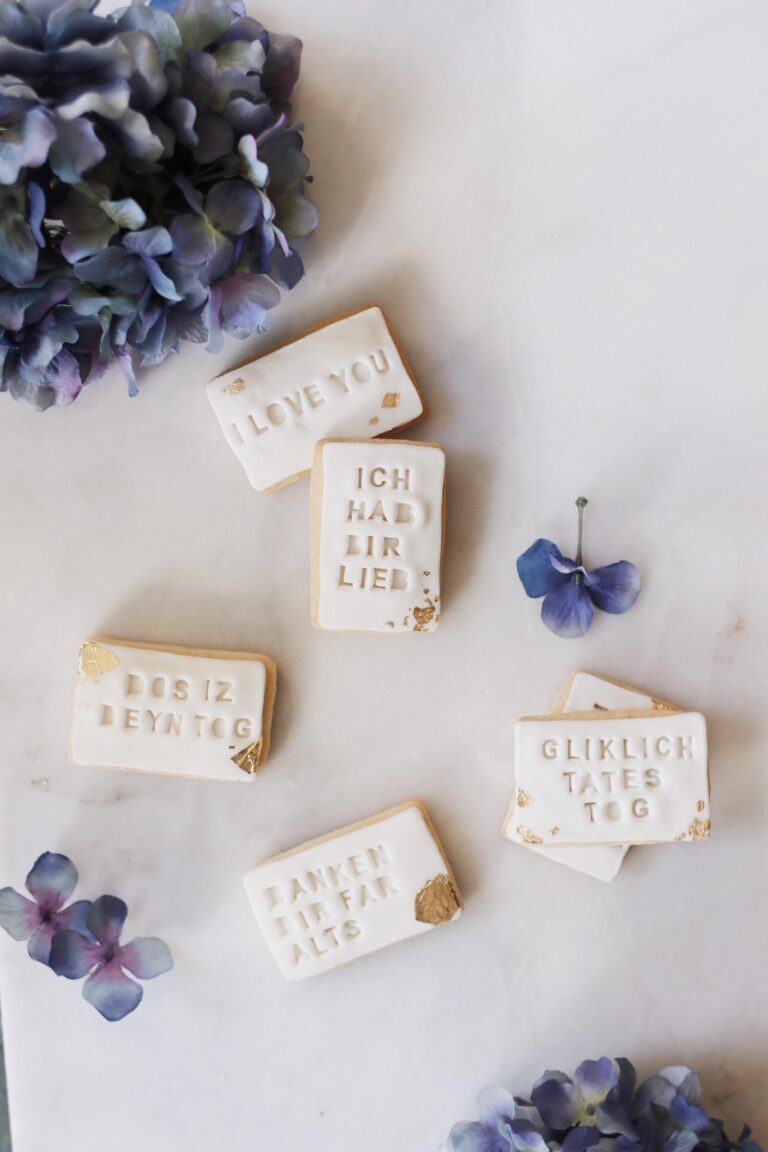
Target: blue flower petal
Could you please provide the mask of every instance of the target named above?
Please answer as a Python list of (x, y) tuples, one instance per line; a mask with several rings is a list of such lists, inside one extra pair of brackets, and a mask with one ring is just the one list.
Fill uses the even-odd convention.
[(697, 1074), (686, 1066), (670, 1066), (661, 1070), (659, 1075), (669, 1082), (690, 1104), (702, 1105), (702, 1092), (700, 1080)]
[(546, 595), (542, 604), (541, 617), (546, 626), (557, 635), (564, 638), (576, 638), (586, 633), (591, 625), (594, 614), (593, 604), (585, 585), (578, 585), (572, 577), (568, 577), (566, 582)]
[(689, 1103), (682, 1095), (678, 1094), (673, 1097), (669, 1107), (670, 1113), (674, 1119), (682, 1128), (691, 1130), (698, 1133), (704, 1130), (709, 1125), (709, 1118), (707, 1114), (702, 1108)]
[(16, 941), (28, 940), (40, 924), (40, 911), (36, 903), (28, 899), (10, 887), (5, 887), (0, 892), (0, 926)]
[(26, 879), (26, 887), (41, 907), (51, 911), (58, 911), (74, 891), (78, 880), (77, 870), (71, 860), (63, 854), (45, 852), (38, 858)]
[(561, 1079), (550, 1073), (545, 1074), (532, 1091), (532, 1101), (538, 1109), (545, 1123), (555, 1129), (566, 1129), (576, 1123), (579, 1099), (579, 1095), (573, 1084), (565, 1076)]
[(128, 944), (119, 949), (115, 959), (121, 966), (128, 969), (133, 975), (142, 979), (151, 979), (173, 968), (173, 961), (169, 948), (160, 938), (149, 937), (135, 939)]
[(109, 895), (104, 895), (94, 901), (89, 912), (87, 920), (88, 928), (96, 939), (101, 943), (107, 946), (113, 946), (117, 944), (128, 912), (127, 905), (119, 898)]
[(515, 1099), (511, 1093), (505, 1089), (495, 1086), (489, 1086), (479, 1094), (477, 1102), (478, 1115), (481, 1122), (495, 1127), (500, 1119), (510, 1121), (516, 1117)]
[(68, 979), (80, 979), (93, 969), (103, 956), (103, 947), (71, 929), (54, 932), (50, 950), (49, 965), (55, 973)]
[(493, 1128), (481, 1122), (474, 1121), (460, 1123), (454, 1126), (449, 1136), (448, 1144), (449, 1152), (509, 1152), (510, 1143)]
[(245, 180), (232, 179), (215, 183), (205, 198), (205, 212), (217, 228), (234, 235), (238, 235), (250, 231), (262, 213), (261, 200), (255, 189)]
[(594, 604), (603, 611), (614, 614), (624, 613), (634, 604), (641, 590), (640, 574), (634, 565), (626, 561), (620, 561), (585, 573), (585, 581)]
[(92, 904), (91, 900), (81, 900), (73, 903), (56, 914), (56, 930), (65, 930), (70, 929), (83, 935), (90, 936), (87, 924), (87, 919)]
[(514, 1120), (509, 1123), (500, 1125), (500, 1130), (506, 1134), (512, 1146), (520, 1152), (548, 1152), (548, 1147), (542, 1136), (529, 1121), (519, 1120)]
[(581, 1125), (568, 1132), (563, 1142), (563, 1152), (584, 1152), (598, 1145), (602, 1137), (599, 1127)]
[(85, 982), (82, 993), (84, 998), (96, 1008), (108, 1021), (113, 1022), (120, 1020), (137, 1008), (143, 996), (142, 988), (123, 973), (116, 963), (112, 962), (96, 970)]
[(83, 173), (98, 164), (106, 154), (106, 148), (97, 135), (94, 125), (83, 117), (72, 120), (59, 120), (57, 127), (57, 136), (50, 149), (49, 162), (51, 167), (60, 180), (68, 184), (77, 184), (82, 179)]
[(50, 922), (45, 922), (40, 924), (30, 938), (27, 947), (27, 952), (32, 959), (47, 966), (49, 965), (51, 946), (55, 931), (54, 924)]
[(619, 1078), (618, 1069), (613, 1060), (604, 1057), (596, 1061), (587, 1060), (581, 1063), (576, 1070), (573, 1077), (574, 1081), (579, 1088), (586, 1103), (596, 1105), (602, 1102), (608, 1094), (618, 1083)]
[(567, 577), (553, 567), (553, 559), (562, 562), (564, 559), (556, 545), (550, 541), (540, 537), (516, 561), (519, 576), (528, 597), (537, 598), (546, 595), (563, 584)]

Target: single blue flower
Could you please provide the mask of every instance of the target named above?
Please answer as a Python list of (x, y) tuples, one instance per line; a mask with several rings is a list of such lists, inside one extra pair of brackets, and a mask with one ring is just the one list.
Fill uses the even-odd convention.
[(78, 873), (73, 863), (65, 855), (47, 852), (38, 857), (24, 884), (34, 899), (30, 900), (10, 887), (0, 889), (0, 926), (16, 941), (28, 940), (27, 950), (31, 958), (43, 964), (49, 965), (52, 942), (55, 932), (63, 930), (87, 932), (86, 922), (91, 903), (86, 900), (78, 901), (65, 908), (64, 906), (77, 885)]
[(589, 501), (581, 496), (576, 502), (579, 513), (577, 550), (575, 561), (564, 557), (552, 541), (539, 537), (517, 560), (517, 571), (526, 593), (531, 598), (544, 597), (541, 613), (543, 622), (554, 633), (566, 639), (584, 635), (592, 624), (595, 607), (607, 613), (618, 614), (626, 612), (636, 601), (641, 588), (640, 576), (635, 566), (625, 560), (592, 570), (585, 569), (582, 562), (583, 509)]
[(53, 938), (50, 956), (50, 966), (56, 973), (69, 979), (80, 979), (87, 975), (82, 994), (106, 1019), (112, 1022), (120, 1020), (138, 1007), (143, 997), (143, 988), (124, 973), (125, 969), (141, 980), (152, 979), (173, 967), (171, 952), (163, 941), (155, 937), (137, 938), (125, 945), (120, 945), (120, 936), (128, 911), (126, 904), (115, 896), (105, 895), (93, 902), (87, 917), (88, 937), (72, 930), (57, 931)]
[(572, 1079), (560, 1072), (548, 1071), (537, 1081), (532, 1093), (532, 1099), (546, 1124), (557, 1130), (564, 1130), (576, 1125), (592, 1126), (599, 1123), (599, 1108), (619, 1083), (620, 1071), (617, 1061), (604, 1057), (595, 1061), (588, 1060), (581, 1063), (576, 1070)]
[(510, 1126), (517, 1116), (518, 1111), (517, 1102), (511, 1093), (502, 1088), (491, 1086), (481, 1092), (477, 1101), (479, 1119), (477, 1121), (461, 1122), (455, 1125), (450, 1133), (448, 1144), (449, 1152), (509, 1152), (514, 1147), (511, 1137)]

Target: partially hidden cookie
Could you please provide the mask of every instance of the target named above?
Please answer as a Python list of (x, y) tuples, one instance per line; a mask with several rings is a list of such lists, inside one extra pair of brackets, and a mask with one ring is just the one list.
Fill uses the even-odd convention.
[(258, 864), (246, 875), (244, 883), (255, 918), (280, 971), (291, 981), (310, 977), (457, 919), (463, 906), (455, 878), (424, 807), (417, 801), (410, 801), (352, 825), (320, 837)]
[(440, 445), (397, 440), (364, 441), (350, 440), (325, 440), (316, 448), (311, 487), (312, 583), (312, 622), (319, 629), (392, 635), (435, 631), (442, 613), (441, 584), (445, 507), (445, 455)]
[(71, 758), (78, 764), (213, 780), (250, 781), (261, 770), (268, 755), (272, 713), (276, 689), (276, 665), (265, 655), (164, 646), (97, 637), (85, 641), (80, 650), (71, 737)]
[(373, 306), (347, 314), (312, 329), (238, 369), (215, 378), (208, 386), (209, 399), (226, 441), (242, 465), (254, 490), (270, 492), (303, 477), (310, 471), (316, 442), (329, 437), (375, 437), (409, 426), (425, 414), (424, 400), (380, 307)]

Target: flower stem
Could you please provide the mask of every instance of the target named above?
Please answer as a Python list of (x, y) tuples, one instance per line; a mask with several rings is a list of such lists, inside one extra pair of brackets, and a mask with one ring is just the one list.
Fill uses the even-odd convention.
[(577, 548), (575, 558), (575, 563), (580, 566), (582, 565), (582, 546), (583, 524), (583, 515), (584, 509), (588, 503), (587, 497), (579, 497), (575, 502), (578, 509), (578, 531)]

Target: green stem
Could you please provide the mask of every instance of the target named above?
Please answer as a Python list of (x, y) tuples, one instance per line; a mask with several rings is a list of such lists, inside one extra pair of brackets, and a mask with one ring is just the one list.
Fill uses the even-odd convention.
[(582, 565), (582, 546), (583, 524), (583, 515), (584, 509), (588, 503), (587, 497), (579, 497), (575, 502), (578, 509), (578, 532), (577, 547), (575, 559), (575, 563), (580, 566)]

